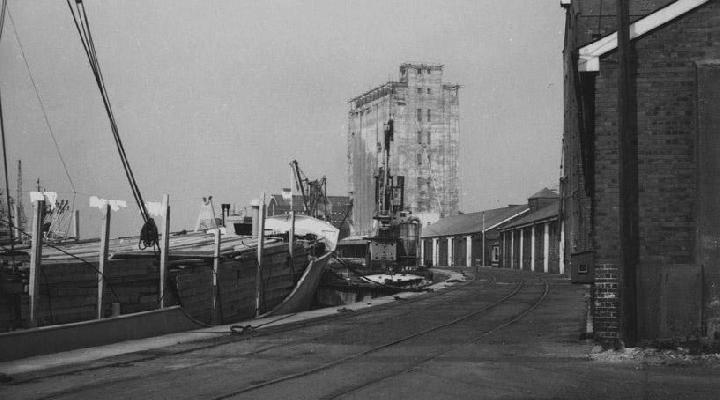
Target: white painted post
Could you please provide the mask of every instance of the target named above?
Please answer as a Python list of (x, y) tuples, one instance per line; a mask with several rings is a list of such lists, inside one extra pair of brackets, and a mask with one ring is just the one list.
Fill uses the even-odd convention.
[(564, 249), (565, 244), (564, 239), (564, 221), (560, 221), (560, 230), (559, 253), (559, 268), (560, 274), (564, 274), (565, 272), (564, 256), (565, 256), (564, 252), (565, 248)]
[(258, 237), (259, 215), (259, 200), (254, 200), (251, 202), (252, 216), (252, 235), (255, 239), (256, 238)]
[(419, 265), (420, 267), (424, 267), (424, 246), (425, 240), (421, 238), (420, 237), (419, 243), (420, 241), (420, 250)]
[(77, 242), (80, 238), (80, 213), (79, 209), (74, 211), (73, 224), (73, 236)]
[(472, 236), (467, 236), (466, 239), (466, 264), (469, 268), (473, 265), (472, 254)]
[(485, 217), (484, 212), (483, 210), (482, 217), (482, 228), (481, 249), (481, 265), (485, 266), (486, 244), (486, 234)]
[(521, 270), (523, 269), (524, 258), (524, 235), (522, 227), (519, 231), (519, 236), (520, 234), (519, 241), (519, 262), (518, 269)]
[(544, 223), (544, 261), (543, 272), (547, 273), (549, 270), (549, 242), (550, 244), (549, 235), (549, 222)]
[(502, 241), (501, 260), (500, 267), (504, 267), (506, 263), (507, 256), (505, 253), (507, 247), (506, 232), (501, 232)]
[(439, 239), (437, 238), (432, 238), (432, 255), (433, 267), (437, 267), (439, 263)]
[(536, 244), (535, 229), (535, 225), (531, 225), (530, 230), (531, 228), (531, 271), (535, 272), (536, 254)]
[(29, 294), (29, 308), (30, 326), (33, 327), (37, 326), (38, 312), (37, 308), (38, 304), (38, 285), (37, 278), (38, 270), (41, 266), (42, 248), (42, 223), (45, 206), (45, 200), (38, 200), (33, 202), (34, 215), (33, 218), (31, 250), (30, 258), (28, 290)]
[(510, 260), (510, 269), (513, 269), (514, 267), (514, 256), (515, 258), (514, 249), (514, 232), (515, 231), (511, 230), (509, 232), (511, 236), (511, 244), (510, 251), (511, 255)]
[(220, 322), (218, 312), (219, 309), (218, 304), (218, 279), (220, 255), (221, 241), (221, 230), (218, 228), (213, 231), (215, 235), (214, 240), (213, 269), (212, 272), (212, 297), (211, 320), (213, 324), (217, 324)]
[(447, 266), (453, 266), (454, 249), (453, 248), (453, 238), (448, 236), (447, 241), (448, 245)]
[(257, 256), (256, 290), (256, 316), (259, 316), (261, 312), (260, 306), (264, 288), (262, 286), (262, 262), (264, 246), (264, 237), (265, 215), (265, 195), (264, 191), (261, 195), (261, 201), (258, 208), (258, 233)]
[(97, 319), (103, 318), (103, 303), (105, 284), (104, 275), (106, 271), (106, 265), (108, 260), (111, 214), (111, 208), (109, 204), (106, 204), (103, 209), (103, 222), (100, 239), (100, 251), (98, 260), (97, 291), (96, 315)]
[(291, 262), (294, 262), (294, 251), (295, 223), (296, 221), (294, 209), (294, 193), (293, 189), (295, 181), (295, 176), (294, 169), (291, 163), (291, 171), (290, 194), (290, 216), (291, 224), (289, 234), (289, 254)]
[(162, 200), (163, 223), (162, 227), (160, 249), (160, 260), (159, 283), (159, 308), (164, 308), (166, 303), (165, 296), (167, 292), (167, 288), (166, 284), (167, 278), (167, 266), (169, 255), (170, 216), (169, 195), (164, 193)]
[[(14, 229), (13, 227), (14, 239), (22, 244), (23, 240), (22, 234), (20, 230), (20, 208), (19, 204), (15, 204), (14, 209), (13, 219), (13, 223)], [(17, 201), (20, 202), (19, 198)]]

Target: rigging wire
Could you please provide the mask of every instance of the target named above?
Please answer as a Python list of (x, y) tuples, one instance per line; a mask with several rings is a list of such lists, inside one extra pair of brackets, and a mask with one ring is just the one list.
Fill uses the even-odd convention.
[(90, 23), (82, 0), (74, 0), (75, 8), (70, 0), (66, 0), (82, 44), (85, 51), (103, 102), (110, 124), (114, 140), (128, 181), (135, 201), (139, 209), (144, 222), (141, 232), (139, 247), (143, 249), (149, 247), (158, 248), (158, 231), (154, 220), (150, 216), (132, 170), (122, 141), (120, 137), (117, 123), (107, 91), (97, 55), (90, 28)]
[(19, 37), (14, 19), (8, 10), (8, 16), (12, 26), (15, 39), (18, 44), (20, 51), (22, 57), (37, 99), (41, 109), (46, 127), (55, 147), (56, 151), (64, 169), (67, 178), (72, 188), (73, 194), (72, 208), (75, 209), (75, 200), (77, 192), (76, 187), (71, 177), (65, 160), (59, 147), (58, 142), (48, 118), (47, 111), (39, 91), (38, 87), (31, 70), (24, 49), (24, 47)]
[[(57, 153), (59, 159), (62, 165), (69, 183), (72, 189), (71, 214), (75, 209), (77, 194), (77, 190), (69, 172), (69, 169), (60, 149), (58, 142), (49, 120), (44, 102), (41, 96), (25, 53), (24, 47), (19, 37), (17, 30), (17, 26), (10, 11), (8, 9), (7, 13), (12, 25), (14, 36), (19, 47), (28, 75), (33, 87), (44, 118), (44, 121)], [(71, 226), (68, 222), (64, 233), (66, 237)], [(20, 202), (20, 199), (15, 200)]]
[(2, 5), (0, 9), (0, 40), (2, 37), (3, 29), (4, 27), (5, 15), (7, 8), (7, 0), (2, 0)]
[[(8, 225), (9, 235), (11, 246), (14, 250), (14, 236), (12, 218), (12, 212), (10, 202), (9, 183), (7, 161), (7, 157), (6, 142), (4, 120), (2, 105), (2, 99), (0, 95), (0, 132), (2, 144), (3, 157), (5, 186), (7, 207)], [(1, 9), (0, 10), (0, 40), (4, 29), (4, 24), (7, 7), (7, 0), (3, 0)]]

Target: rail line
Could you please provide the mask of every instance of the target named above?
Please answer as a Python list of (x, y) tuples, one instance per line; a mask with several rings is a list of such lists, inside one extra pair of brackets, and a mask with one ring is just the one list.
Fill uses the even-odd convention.
[(460, 345), (452, 346), (448, 349), (433, 354), (417, 362), (415, 362), (410, 366), (399, 371), (384, 375), (380, 377), (348, 388), (339, 393), (335, 393), (319, 398), (323, 400), (330, 400), (337, 399), (341, 397), (358, 391), (362, 389), (378, 383), (407, 373), (421, 365), (432, 361), (463, 346), (470, 344), (475, 344), (483, 338), (501, 329), (511, 325), (519, 321), (539, 306), (545, 299), (549, 292), (549, 284), (543, 280), (544, 288), (543, 292), (539, 298), (529, 307), (522, 311), (503, 323), (485, 331), (480, 335), (468, 343)]
[[(465, 296), (468, 291), (478, 290), (478, 286), (468, 287), (473, 281), (469, 281), (455, 286), (451, 289), (444, 289), (421, 296), (405, 299), (401, 302), (394, 302), (350, 313), (336, 314), (330, 317), (310, 320), (279, 326), (268, 326), (256, 336), (238, 337), (234, 335), (228, 335), (212, 343), (171, 351), (152, 351), (144, 357), (126, 359), (118, 362), (63, 372), (11, 383), (11, 385), (24, 384), (39, 379), (78, 373), (106, 368), (121, 367), (169, 356), (180, 355), (214, 348), (240, 341), (284, 332), (313, 325), (325, 319), (330, 320), (342, 320), (358, 318), (371, 312), (391, 307), (401, 307), (412, 304), (431, 300), (441, 296), (448, 296), (452, 298)], [(525, 281), (507, 282), (514, 285), (511, 291), (495, 301), (473, 312), (464, 314), (447, 322), (416, 332), (368, 350), (339, 359), (302, 373), (289, 375), (246, 387), (242, 389), (216, 398), (223, 399), (271, 385), (319, 372), (412, 339), (459, 323), (496, 307), (516, 295), (525, 285)], [(75, 394), (98, 387), (134, 380), (138, 376), (129, 376), (106, 382), (97, 382), (48, 394), (45, 398), (53, 398)], [(245, 357), (260, 354), (269, 350), (308, 343), (308, 340), (293, 340), (288, 342), (266, 346), (229, 357)], [(492, 287), (499, 286), (494, 274), (489, 274), (487, 280), (481, 283), (482, 287)], [(211, 364), (218, 361), (215, 357), (213, 360), (202, 361), (188, 366), (190, 368)], [(427, 310), (445, 305), (449, 302), (437, 302), (428, 305)], [(159, 371), (143, 376), (161, 376), (168, 371)], [(352, 327), (342, 331), (352, 331)], [(342, 334), (341, 331), (334, 334)]]
[[(134, 353), (140, 357), (134, 358), (123, 357), (118, 361), (74, 369), (13, 380), (7, 384), (11, 386), (29, 384), (33, 382), (57, 377), (111, 368), (120, 368), (139, 363), (152, 361), (164, 357), (189, 354), (195, 352), (212, 349), (233, 343), (285, 332), (313, 325), (326, 320), (347, 320), (361, 317), (371, 312), (375, 312), (390, 307), (403, 307), (416, 303), (430, 300), (441, 296), (458, 297), (462, 295), (473, 281), (460, 282), (451, 288), (446, 288), (433, 292), (429, 292), (423, 295), (410, 298), (403, 298), (402, 302), (394, 302), (378, 305), (374, 307), (346, 313), (338, 314), (275, 326), (265, 327), (254, 336), (232, 335), (230, 331), (224, 336), (213, 339), (203, 340), (204, 344), (171, 351), (148, 350)], [(257, 355), (270, 350), (307, 343), (307, 340), (294, 340), (288, 342), (266, 346), (239, 354), (234, 357), (244, 357)], [(63, 391), (56, 392), (42, 399), (72, 394), (98, 386), (102, 386), (106, 383), (93, 383)], [(188, 368), (211, 364), (217, 360), (210, 360), (188, 366)], [(111, 383), (118, 383), (126, 381), (132, 381), (136, 377), (128, 377), (115, 380)], [(482, 285), (488, 287), (495, 284), (492, 274), (488, 274), (492, 277)], [(162, 376), (167, 371), (159, 371), (145, 376)], [(444, 303), (430, 304), (426, 309), (432, 309)], [(352, 327), (338, 333), (352, 331)]]
[[(261, 383), (250, 385), (238, 390), (218, 396), (213, 398), (213, 400), (221, 400), (267, 387), (273, 385), (314, 374), (357, 359), (382, 350), (447, 327), (455, 325), (468, 319), (486, 312), (506, 302), (510, 299), (518, 294), (526, 285), (524, 280), (517, 282), (511, 291), (494, 302), (482, 308), (453, 319), (453, 320), (407, 335), (403, 337), (371, 348), (357, 353), (334, 360), (304, 371), (275, 378)], [(509, 322), (507, 321), (497, 326), (486, 332), (486, 334), (511, 324), (522, 318), (534, 309), (546, 296), (550, 286), (545, 281), (545, 288), (542, 296), (529, 308), (512, 318)], [(421, 361), (412, 366), (414, 367), (424, 362), (430, 361), (430, 358), (421, 360)], [(352, 388), (348, 393), (358, 389)], [(441, 355), (437, 353), (434, 357)], [(347, 393), (341, 393), (340, 396)]]

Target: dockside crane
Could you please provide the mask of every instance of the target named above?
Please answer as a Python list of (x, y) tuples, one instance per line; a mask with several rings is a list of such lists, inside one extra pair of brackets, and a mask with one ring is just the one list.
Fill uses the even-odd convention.
[(290, 164), (295, 177), (295, 185), (302, 195), (303, 203), (303, 213), (318, 219), (328, 219), (329, 217), (327, 210), (327, 180), (326, 175), (319, 179), (311, 180), (307, 177), (301, 169), (297, 160), (293, 160)]

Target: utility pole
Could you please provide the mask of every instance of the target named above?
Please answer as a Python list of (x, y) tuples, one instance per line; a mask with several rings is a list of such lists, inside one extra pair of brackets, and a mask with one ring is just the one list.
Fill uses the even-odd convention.
[(636, 101), (633, 82), (633, 67), (634, 59), (630, 42), (629, 21), (629, 0), (617, 0), (617, 33), (619, 66), (618, 75), (618, 115), (619, 171), (618, 179), (619, 185), (619, 207), (618, 214), (620, 247), (621, 289), (620, 295), (622, 322), (622, 336), (626, 345), (633, 346), (637, 339), (638, 332), (637, 323), (637, 294), (638, 222), (638, 168), (636, 114)]

